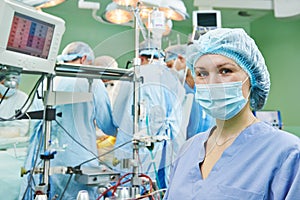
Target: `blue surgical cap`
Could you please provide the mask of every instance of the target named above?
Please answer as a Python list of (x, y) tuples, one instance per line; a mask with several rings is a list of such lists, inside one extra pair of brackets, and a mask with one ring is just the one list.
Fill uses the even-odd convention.
[(86, 55), (87, 57), (87, 61), (91, 61), (93, 64), (95, 58), (94, 53), (90, 46), (87, 44), (83, 42), (80, 42), (76, 41), (78, 42), (73, 42), (67, 45), (62, 52), (62, 54), (57, 57), (57, 61), (60, 62), (65, 62), (72, 61), (78, 58), (80, 58)]
[(146, 40), (145, 40), (139, 44), (139, 55), (142, 56), (153, 56), (155, 58), (163, 58), (165, 57), (165, 53), (160, 49), (160, 43), (152, 39), (148, 39)]
[(208, 54), (217, 54), (225, 56), (235, 61), (248, 75), (250, 79), (251, 83), (250, 106), (255, 110), (259, 110), (263, 108), (267, 99), (269, 93), (270, 87), (270, 80), (269, 73), (266, 66), (265, 61), (261, 53), (258, 48), (253, 39), (249, 37), (243, 29), (239, 29), (219, 28), (221, 29), (212, 30), (201, 36), (200, 39), (193, 44), (188, 46), (187, 53), (187, 65), (195, 76), (194, 69), (194, 65), (197, 60), (203, 55)]
[(186, 57), (186, 51), (187, 45), (174, 45), (167, 47), (165, 50), (166, 58), (165, 56), (165, 61), (167, 62), (171, 60), (175, 60), (178, 56), (179, 55), (184, 56), (182, 57)]
[(8, 79), (7, 78), (17, 82), (17, 84), (19, 84), (21, 79), (21, 77), (19, 73), (10, 73), (6, 74), (4, 73), (0, 73), (0, 81), (3, 81), (4, 79)]
[(5, 74), (4, 73), (0, 73), (0, 81), (4, 80), (5, 78)]

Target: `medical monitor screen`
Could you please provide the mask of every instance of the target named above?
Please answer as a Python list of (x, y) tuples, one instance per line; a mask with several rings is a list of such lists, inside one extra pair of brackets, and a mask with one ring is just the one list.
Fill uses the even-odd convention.
[(220, 28), (221, 26), (221, 12), (218, 10), (199, 10), (197, 11), (193, 11), (193, 26), (196, 27), (211, 27)]
[(217, 18), (216, 13), (197, 13), (197, 26), (212, 27), (210, 26), (217, 27)]
[(19, 1), (11, 0), (0, 0), (0, 67), (4, 66), (7, 68), (20, 68), (20, 70), (47, 73), (54, 73), (55, 69), (56, 59), (63, 34), (65, 30), (65, 22), (60, 18), (46, 13), (41, 10), (37, 10), (33, 7), (27, 5)]
[(49, 55), (50, 48), (53, 36), (55, 26), (54, 25), (19, 13), (15, 12), (12, 23), (8, 41), (7, 46), (7, 50), (22, 53), (40, 58), (47, 59)]

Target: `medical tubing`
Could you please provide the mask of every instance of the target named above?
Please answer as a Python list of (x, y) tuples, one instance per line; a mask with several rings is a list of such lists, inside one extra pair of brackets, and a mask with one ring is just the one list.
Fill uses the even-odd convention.
[(19, 110), (21, 110), (25, 107), (31, 97), (31, 99), (30, 103), (23, 113), (19, 116), (16, 118), (18, 119), (22, 118), (29, 109), (32, 104), (34, 100), (34, 95), (32, 98), (31, 96), (36, 93), (37, 93), (39, 87), (42, 82), (43, 84), (43, 81), (45, 77), (44, 73), (39, 79), (33, 88), (28, 96), (28, 97), (25, 103), (24, 104)]
[(164, 192), (168, 189), (165, 188), (163, 189), (161, 189), (157, 190), (145, 195), (143, 195), (137, 198), (138, 199), (136, 200), (141, 199), (152, 196), (153, 199), (153, 195), (157, 194), (156, 193)]
[[(121, 177), (119, 179), (116, 184), (108, 188), (102, 193), (101, 194), (97, 199), (98, 200), (99, 200), (111, 190), (114, 190), (112, 191), (112, 195), (113, 197), (117, 189), (117, 187), (131, 181), (131, 179), (126, 180), (122, 182), (120, 181), (129, 175), (133, 175), (133, 173), (127, 173), (125, 174)], [(148, 179), (149, 179), (150, 187), (150, 191), (154, 190), (153, 189), (153, 183), (151, 178), (145, 174), (140, 174), (139, 177), (144, 177)], [(149, 195), (148, 193), (147, 195)], [(153, 197), (152, 198), (153, 200)]]
[[(112, 168), (107, 164), (101, 160), (99, 156), (94, 153), (90, 150), (75, 139), (57, 120), (54, 121), (58, 124), (58, 126), (62, 128), (67, 135), (76, 143), (85, 150), (93, 155), (95, 157), (91, 160), (99, 159), (97, 160), (102, 164), (103, 164), (107, 167), (112, 170)], [(81, 165), (76, 165), (79, 167), (83, 164), (79, 164)]]
[[(125, 178), (125, 177), (129, 175), (133, 175), (135, 173), (127, 173), (123, 175), (114, 186), (115, 186), (113, 191), (112, 193), (113, 197), (116, 191), (117, 187), (125, 183), (121, 183), (121, 180)], [(144, 177), (149, 179), (150, 185), (150, 192), (153, 188), (153, 184), (152, 179), (148, 176), (144, 174), (140, 174), (139, 177)], [(129, 180), (130, 182), (130, 179)]]
[[(102, 197), (108, 193), (110, 191), (116, 187), (114, 184), (113, 186), (112, 186), (108, 188), (103, 192), (102, 192), (98, 198), (96, 199), (98, 200), (102, 199), (100, 198)], [(131, 181), (131, 179), (129, 179), (125, 181), (120, 184), (124, 184)]]
[(108, 154), (118, 149), (127, 144), (133, 142), (131, 141), (132, 140), (128, 141), (114, 148), (113, 149), (106, 152), (102, 154), (91, 159), (87, 160), (83, 162), (76, 166), (79, 167), (82, 165), (92, 161), (96, 159), (100, 159), (99, 158)]
[(79, 142), (64, 128), (56, 119), (55, 121), (62, 130), (76, 143), (88, 152), (90, 152), (93, 156), (98, 157), (95, 153), (90, 150)]
[(1, 106), (2, 101), (5, 99), (6, 95), (10, 89), (11, 88), (7, 88), (4, 94), (1, 99), (0, 104)]
[(155, 161), (154, 162), (154, 158), (152, 150), (149, 150), (150, 152), (151, 157), (153, 166), (154, 168), (156, 180), (159, 188), (161, 188), (159, 179), (158, 174), (158, 173)]
[[(27, 176), (31, 176), (30, 177), (27, 183), (28, 183), (26, 188), (22, 197), (22, 200), (26, 199), (25, 198), (25, 196), (29, 188), (30, 185), (31, 187), (31, 181), (34, 181), (33, 175), (35, 167), (36, 167), (38, 159), (39, 154), (42, 144), (43, 135), (41, 135), (41, 138), (40, 136), (39, 141), (36, 154), (34, 161), (33, 167), (31, 171), (30, 169), (30, 174)], [(43, 132), (40, 133), (43, 134)]]
[[(32, 104), (34, 100), (34, 98), (31, 98), (32, 94), (35, 94), (40, 84), (43, 80), (44, 79), (44, 75), (42, 75), (36, 83), (35, 85), (28, 96), (28, 97), (24, 104), (23, 105), (19, 110), (21, 111), (27, 104), (29, 100), (30, 99), (31, 99), (30, 103), (24, 112), (20, 115), (17, 115), (20, 113), (17, 113), (10, 117), (6, 119), (5, 119), (1, 117), (0, 116), (0, 121), (9, 121), (14, 120), (15, 117), (18, 117), (15, 119), (19, 119), (22, 118), (29, 109)], [(2, 101), (4, 98), (1, 99), (1, 100)]]
[(134, 174), (132, 173), (127, 173), (125, 174), (119, 178), (119, 179), (115, 185), (114, 189), (112, 193), (112, 196), (114, 196), (114, 194), (116, 191), (117, 187), (121, 185), (121, 180), (125, 178), (126, 176)]
[[(152, 162), (154, 169), (156, 180), (159, 188), (161, 188), (160, 185), (158, 174), (157, 168), (156, 167), (156, 163), (155, 163), (153, 154), (152, 149), (148, 148), (147, 149), (149, 150), (152, 161)], [(146, 122), (147, 134), (150, 135), (150, 131), (149, 118), (147, 113), (146, 118)], [(159, 132), (161, 129), (160, 127)]]
[(63, 197), (70, 183), (71, 179), (73, 175), (72, 173), (71, 173), (66, 185), (61, 195), (60, 200), (62, 200)]

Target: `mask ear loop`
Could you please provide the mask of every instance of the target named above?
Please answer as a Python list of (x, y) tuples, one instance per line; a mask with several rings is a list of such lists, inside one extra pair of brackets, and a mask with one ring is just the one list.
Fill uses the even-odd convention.
[(182, 81), (182, 85), (184, 85), (186, 79), (187, 73), (187, 69), (188, 71), (187, 67), (187, 65), (184, 70), (183, 68), (184, 72), (184, 76)]
[[(249, 100), (249, 98), (251, 93), (251, 89), (252, 87), (250, 82), (250, 86), (248, 95), (246, 99)], [(249, 76), (247, 76), (247, 78), (242, 82), (242, 86), (249, 78)]]

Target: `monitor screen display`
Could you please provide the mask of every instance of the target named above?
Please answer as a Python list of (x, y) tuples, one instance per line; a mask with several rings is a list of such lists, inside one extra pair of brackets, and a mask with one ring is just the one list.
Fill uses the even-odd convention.
[(65, 29), (65, 23), (62, 19), (44, 12), (36, 9), (21, 2), (13, 0), (0, 0), (0, 25), (1, 29), (0, 34), (0, 66), (5, 66), (8, 68), (21, 68), (22, 70), (38, 72), (54, 73), (55, 69), (57, 55), (59, 50), (59, 46)]
[(22, 14), (17, 12), (14, 13), (14, 14), (7, 45), (7, 50), (21, 53), (45, 59), (48, 59), (51, 44), (54, 32), (55, 25), (33, 18)]
[(215, 13), (197, 13), (197, 26), (210, 27), (216, 27), (218, 26), (217, 21), (217, 14)]

